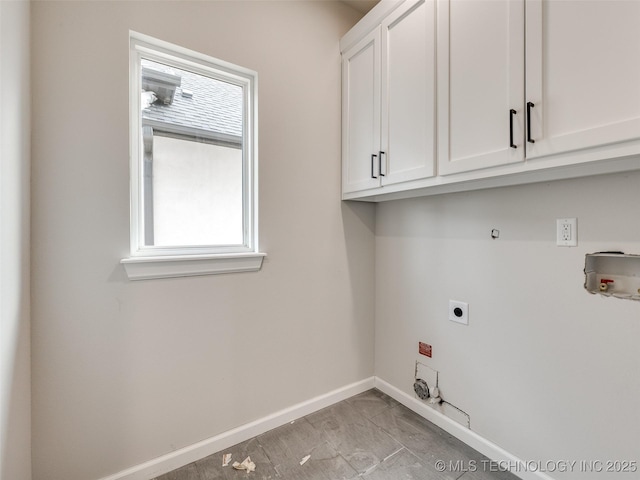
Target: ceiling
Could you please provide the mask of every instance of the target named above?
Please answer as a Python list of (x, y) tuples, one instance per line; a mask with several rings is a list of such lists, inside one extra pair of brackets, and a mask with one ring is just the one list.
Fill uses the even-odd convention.
[(365, 14), (375, 6), (380, 0), (341, 0), (346, 4), (359, 11)]

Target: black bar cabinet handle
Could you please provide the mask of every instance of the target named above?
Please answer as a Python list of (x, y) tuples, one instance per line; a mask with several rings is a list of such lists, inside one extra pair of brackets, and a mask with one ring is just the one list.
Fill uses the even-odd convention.
[(531, 108), (534, 108), (534, 103), (530, 102), (527, 102), (527, 141), (530, 143), (536, 143), (534, 142), (536, 141), (531, 138)]
[(513, 137), (513, 116), (517, 114), (516, 110), (512, 109), (510, 109), (509, 117), (510, 127), (510, 147), (513, 148), (517, 148), (517, 145), (514, 144)]
[(371, 178), (375, 178), (374, 179), (378, 178), (378, 177), (374, 175), (374, 163), (375, 159), (377, 156), (376, 154), (372, 154), (371, 157)]
[(382, 171), (382, 156), (386, 154), (385, 153), (384, 151), (379, 151), (379, 172), (380, 176), (385, 176), (384, 172), (383, 174)]

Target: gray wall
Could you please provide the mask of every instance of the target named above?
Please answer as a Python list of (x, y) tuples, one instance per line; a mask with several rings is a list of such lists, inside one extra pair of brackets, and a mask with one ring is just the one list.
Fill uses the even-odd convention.
[[(471, 429), (526, 461), (640, 460), (638, 399), (640, 395), (638, 340), (640, 336), (640, 303), (588, 294), (583, 287), (585, 253), (612, 250), (640, 254), (640, 224), (636, 210), (640, 202), (640, 172), (447, 195), (379, 204), (376, 219), (376, 375), (411, 395), (416, 358), (440, 372), (441, 396), (470, 415)], [(578, 217), (579, 240), (576, 248), (555, 246), (556, 218)], [(449, 299), (469, 302), (470, 321), (468, 327), (447, 321)], [(550, 473), (554, 478), (617, 478), (625, 474), (580, 473), (578, 466), (574, 474)], [(433, 344), (433, 359), (418, 355), (418, 340)], [(490, 234), (492, 228), (500, 229), (500, 238), (492, 241)]]
[[(94, 480), (215, 435), (297, 403), (373, 375), (374, 206), (340, 203), (340, 71), (339, 38), (359, 19), (359, 13), (337, 2), (224, 2), (33, 2), (33, 259), (33, 463), (35, 480)], [(258, 71), (259, 79), (260, 245), (268, 256), (259, 273), (128, 282), (119, 261), (129, 249), (128, 44), (129, 28)]]

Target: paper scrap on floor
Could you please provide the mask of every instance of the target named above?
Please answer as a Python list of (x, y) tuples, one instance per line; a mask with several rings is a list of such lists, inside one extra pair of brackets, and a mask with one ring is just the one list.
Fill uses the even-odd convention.
[(232, 456), (231, 452), (226, 454), (223, 454), (222, 461), (222, 466), (224, 467), (228, 466), (231, 460)]
[(247, 473), (254, 471), (255, 471), (256, 467), (255, 462), (251, 461), (250, 457), (247, 457), (242, 463), (234, 462), (232, 466), (234, 469), (239, 470), (246, 470)]
[(301, 461), (299, 463), (301, 466), (305, 464), (310, 458), (311, 455), (306, 455), (308, 456), (303, 457)]

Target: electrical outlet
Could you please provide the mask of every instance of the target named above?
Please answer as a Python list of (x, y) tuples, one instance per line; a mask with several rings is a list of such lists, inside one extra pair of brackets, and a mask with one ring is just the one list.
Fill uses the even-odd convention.
[(577, 246), (577, 218), (563, 218), (561, 219), (557, 219), (557, 246)]
[(449, 303), (449, 320), (455, 322), (463, 324), (468, 325), (468, 318), (469, 310), (468, 303), (458, 301), (450, 300)]

